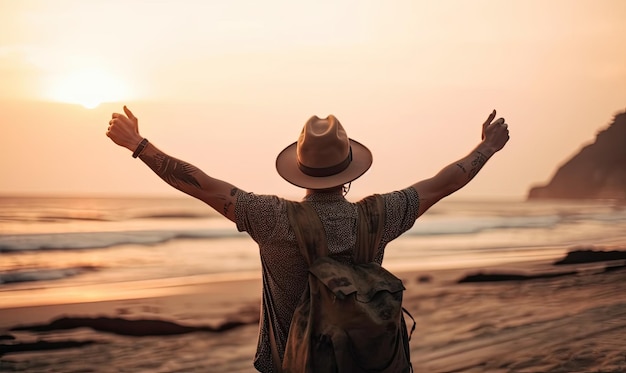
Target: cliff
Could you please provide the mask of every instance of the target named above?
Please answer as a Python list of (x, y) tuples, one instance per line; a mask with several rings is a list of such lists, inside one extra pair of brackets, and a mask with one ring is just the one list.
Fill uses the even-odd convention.
[(613, 121), (607, 128), (599, 131), (593, 144), (585, 146), (576, 154), (562, 165), (547, 184), (542, 186), (535, 186), (531, 188), (528, 195), (528, 199), (611, 199), (626, 200), (626, 111), (616, 115)]

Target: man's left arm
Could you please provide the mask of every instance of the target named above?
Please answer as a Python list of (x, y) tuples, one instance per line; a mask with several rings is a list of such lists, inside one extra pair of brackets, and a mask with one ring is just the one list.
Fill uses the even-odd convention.
[(494, 121), (496, 111), (494, 110), (483, 124), (482, 129), (482, 141), (466, 156), (448, 165), (442, 169), (434, 176), (428, 179), (423, 180), (413, 184), (413, 188), (418, 192), (420, 203), (418, 217), (440, 200), (449, 195), (462, 188), (474, 178), (490, 158), (497, 152), (503, 148), (509, 139), (509, 135), (508, 126), (505, 122), (504, 118), (500, 118)]

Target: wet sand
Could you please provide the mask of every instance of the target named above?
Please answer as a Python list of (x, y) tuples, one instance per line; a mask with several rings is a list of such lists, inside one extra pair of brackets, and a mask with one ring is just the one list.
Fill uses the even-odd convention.
[[(556, 265), (552, 262), (528, 262), (502, 267), (403, 272), (396, 274), (405, 281), (404, 305), (415, 318), (417, 325), (411, 341), (411, 357), (416, 372), (626, 372), (626, 269), (624, 259), (606, 261), (584, 260), (574, 264)], [(35, 305), (16, 308), (0, 308), (0, 371), (54, 372), (254, 372), (252, 362), (256, 348), (260, 291), (260, 280), (241, 280), (196, 284), (168, 289), (167, 295), (89, 302)]]

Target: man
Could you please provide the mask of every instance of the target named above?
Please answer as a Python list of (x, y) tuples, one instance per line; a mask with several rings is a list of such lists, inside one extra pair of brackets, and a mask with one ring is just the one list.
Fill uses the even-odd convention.
[[(125, 114), (113, 113), (106, 134), (117, 144), (130, 150), (168, 184), (204, 202), (236, 224), (238, 230), (247, 232), (259, 245), (263, 280), (263, 293), (259, 339), (254, 365), (260, 372), (273, 372), (273, 366), (270, 330), (271, 325), (279, 357), (283, 356), (292, 315), (306, 286), (308, 277), (307, 265), (299, 250), (297, 242), (286, 213), (286, 201), (278, 196), (247, 193), (224, 181), (211, 177), (192, 165), (166, 154), (139, 134), (137, 117), (124, 105)], [(297, 141), (286, 148), (278, 155), (276, 162), (277, 171), (287, 181), (306, 190), (304, 200), (309, 201), (321, 219), (326, 235), (330, 255), (350, 253), (356, 242), (357, 206), (344, 198), (344, 187), (365, 173), (372, 163), (372, 156), (367, 147), (349, 138), (340, 122), (332, 115), (325, 118), (313, 117), (307, 121)], [(402, 190), (383, 194), (385, 213), (382, 237), (375, 260), (382, 264), (385, 245), (412, 227), (416, 219), (441, 199), (463, 187), (477, 174), (492, 155), (503, 148), (509, 139), (508, 127), (503, 118), (495, 120), (495, 109), (482, 125), (482, 141), (465, 157), (445, 167), (433, 177), (418, 182)]]

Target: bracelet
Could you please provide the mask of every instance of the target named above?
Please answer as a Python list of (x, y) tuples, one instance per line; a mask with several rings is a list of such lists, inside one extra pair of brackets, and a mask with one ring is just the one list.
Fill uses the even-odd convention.
[(147, 145), (148, 143), (148, 139), (144, 138), (143, 138), (132, 155), (133, 158), (137, 158), (143, 151)]

